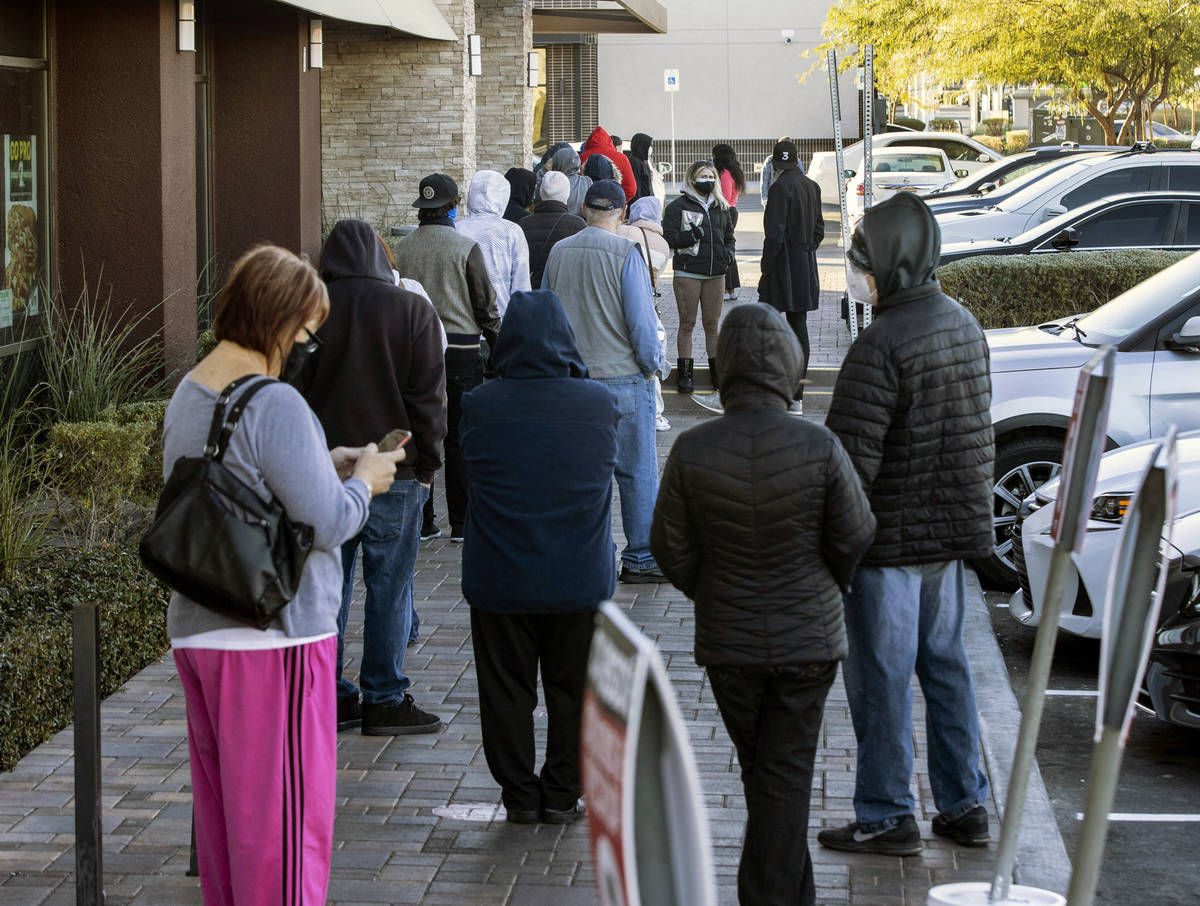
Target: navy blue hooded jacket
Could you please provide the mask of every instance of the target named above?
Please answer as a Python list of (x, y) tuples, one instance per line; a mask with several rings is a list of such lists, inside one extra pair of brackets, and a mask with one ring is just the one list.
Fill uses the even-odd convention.
[(612, 595), (615, 585), (615, 551), (611, 530), (611, 483), (616, 462), (618, 410), (615, 398), (604, 385), (588, 379), (567, 315), (556, 295), (550, 291), (514, 292), (505, 315), (493, 360), (500, 379), (489, 381), (463, 397), (460, 436), (470, 484), (462, 568), (462, 592), (471, 606), (493, 613), (534, 614), (590, 611)]

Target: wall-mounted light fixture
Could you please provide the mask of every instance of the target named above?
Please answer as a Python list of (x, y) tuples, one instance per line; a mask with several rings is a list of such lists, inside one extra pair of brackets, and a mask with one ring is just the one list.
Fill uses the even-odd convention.
[(191, 0), (178, 0), (178, 51), (183, 52), (195, 52), (195, 2)]
[(481, 36), (478, 34), (468, 34), (469, 64), (469, 74), (472, 76), (481, 76), (483, 69), (482, 65)]
[(309, 43), (308, 66), (313, 69), (319, 69), (323, 67), (323, 23), (321, 18), (309, 19)]
[(527, 87), (535, 88), (539, 86), (539, 58), (537, 52), (531, 52), (528, 54), (527, 75)]

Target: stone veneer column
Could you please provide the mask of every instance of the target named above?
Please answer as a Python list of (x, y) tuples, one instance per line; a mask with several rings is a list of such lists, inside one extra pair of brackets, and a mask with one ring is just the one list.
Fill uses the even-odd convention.
[(477, 113), (477, 162), (479, 167), (494, 169), (502, 173), (512, 166), (529, 167), (532, 154), (532, 98), (527, 83), (527, 58), (533, 42), (532, 3), (528, 0), (476, 0), (476, 23), (482, 39), (483, 75), (478, 78)]
[(476, 169), (476, 81), (469, 74), (465, 36), (477, 28), (474, 0), (436, 0), (438, 7), (461, 40), (452, 42), (410, 37), (386, 29), (354, 25), (327, 18), (325, 24), (324, 67), (322, 71), (322, 206), (325, 232), (338, 218), (364, 218), (387, 236), (389, 226), (417, 222), (412, 204), (420, 177), (433, 172), (446, 172), (458, 181), (465, 196), (467, 181)]

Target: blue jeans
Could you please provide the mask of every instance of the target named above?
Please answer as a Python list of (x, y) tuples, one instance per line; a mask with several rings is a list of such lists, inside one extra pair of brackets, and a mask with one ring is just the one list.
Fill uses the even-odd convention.
[(627, 544), (621, 555), (622, 562), (634, 568), (642, 569), (658, 567), (649, 548), (650, 530), (658, 489), (658, 466), (657, 462), (653, 381), (640, 375), (625, 377), (597, 379), (612, 391), (617, 400), (619, 415), (617, 430), (617, 456), (615, 472), (620, 498), (622, 525)]
[(362, 547), (364, 583), (366, 587), (363, 653), (359, 677), (364, 704), (393, 704), (402, 701), (411, 681), (403, 672), (404, 657), (413, 622), (413, 577), (418, 550), (422, 508), (429, 492), (413, 479), (395, 481), (389, 490), (371, 500), (368, 520), (362, 532), (342, 546), (343, 582), (341, 606), (338, 617), (338, 697), (352, 698), (359, 694), (358, 686), (342, 676), (344, 660), (344, 639), (353, 592), (354, 573), (358, 550)]
[(979, 725), (973, 683), (962, 640), (965, 606), (965, 573), (961, 560), (900, 567), (859, 567), (844, 605), (850, 653), (842, 666), (858, 746), (855, 797), (856, 818), (865, 833), (889, 829), (915, 810), (910, 787), (913, 766), (912, 677), (915, 668), (926, 702), (927, 754), (931, 786), (936, 806), (948, 820), (955, 820), (986, 801), (989, 782), (980, 767)]

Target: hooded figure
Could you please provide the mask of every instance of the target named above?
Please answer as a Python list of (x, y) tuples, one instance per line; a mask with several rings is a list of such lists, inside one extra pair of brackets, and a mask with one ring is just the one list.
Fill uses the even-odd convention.
[(536, 184), (535, 174), (531, 170), (514, 167), (505, 172), (505, 179), (510, 184), (511, 194), (504, 215), (505, 219), (515, 223), (519, 222), (530, 213), (529, 208), (532, 203)]
[(706, 668), (722, 718), (739, 754), (748, 815), (738, 879), (741, 902), (814, 904), (815, 887), (806, 838), (814, 761), (825, 698), (847, 649), (841, 596), (857, 562), (871, 543), (874, 525), (863, 489), (838, 438), (818, 424), (789, 416), (788, 407), (799, 383), (803, 362), (798, 342), (781, 316), (763, 305), (733, 307), (722, 326), (717, 349), (725, 414), (686, 431), (676, 440), (666, 463), (651, 534), (651, 550), (673, 584), (695, 602), (695, 661)]
[(580, 158), (581, 163), (585, 165), (590, 156), (597, 154), (602, 154), (610, 159), (618, 171), (621, 184), (626, 197), (626, 202), (631, 201), (637, 196), (638, 190), (637, 183), (629, 159), (615, 149), (608, 133), (601, 127), (597, 127), (584, 143)]
[[(611, 530), (611, 486), (617, 454), (618, 409), (615, 396), (602, 384), (588, 379), (565, 309), (552, 291), (516, 292), (504, 319), (494, 359), (499, 376), (468, 394), (463, 401), (462, 446), (471, 482), (461, 587), (470, 607), (485, 756), (501, 791), (509, 822), (567, 824), (581, 816), (579, 765), (580, 714), (595, 609), (615, 591), (614, 547)], [(549, 714), (546, 762), (535, 772), (533, 715), (539, 666)]]
[(502, 317), (512, 292), (530, 289), (528, 249), (524, 234), (518, 225), (503, 217), (511, 196), (510, 184), (500, 173), (490, 170), (480, 170), (473, 176), (469, 186), (466, 204), (469, 217), (455, 221), (457, 231), (475, 241), (482, 251), (499, 311)]
[(581, 216), (582, 207), (587, 191), (591, 185), (591, 180), (580, 173), (581, 162), (578, 152), (568, 144), (563, 143), (549, 158), (545, 168), (538, 179), (535, 191), (535, 200), (542, 200), (540, 189), (545, 172), (556, 171), (566, 176), (570, 184), (570, 192), (566, 202), (568, 210), (576, 216)]
[(593, 184), (602, 180), (612, 180), (620, 183), (620, 175), (614, 162), (605, 154), (594, 154), (589, 156), (583, 168), (583, 175), (591, 180)]
[(636, 199), (654, 195), (651, 167), (649, 163), (653, 138), (647, 134), (638, 132), (632, 136), (630, 150), (625, 152), (634, 175), (637, 188)]
[(543, 198), (535, 204), (532, 214), (522, 220), (519, 225), (526, 237), (529, 249), (531, 286), (541, 286), (546, 262), (555, 243), (584, 229), (587, 225), (582, 218), (569, 212), (567, 206), (570, 190), (569, 180), (564, 174), (548, 170), (542, 183)]
[[(941, 252), (938, 226), (926, 203), (911, 194), (900, 193), (865, 212), (848, 255), (857, 280), (876, 293), (876, 316), (846, 352), (825, 423), (842, 441), (867, 492), (877, 524), (875, 539), (855, 574), (845, 602), (850, 652), (842, 669), (859, 748), (854, 823), (818, 833), (821, 844), (842, 851), (912, 855), (923, 846), (910, 789), (913, 756), (910, 699), (914, 663), (927, 702), (930, 782), (939, 814), (933, 818), (933, 832), (970, 847), (988, 842), (988, 781), (980, 766), (976, 701), (961, 632), (967, 606), (964, 561), (991, 556), (995, 542), (992, 511), (994, 459), (988, 343), (974, 316), (943, 292), (933, 274)], [(920, 667), (937, 664), (932, 673)]]

